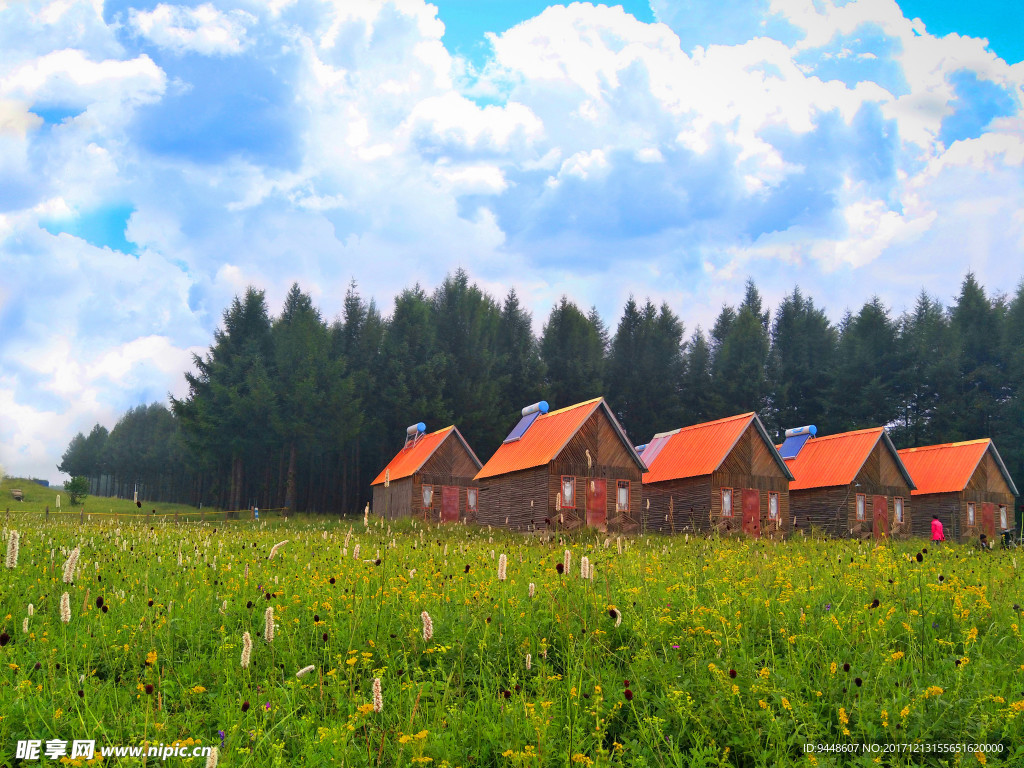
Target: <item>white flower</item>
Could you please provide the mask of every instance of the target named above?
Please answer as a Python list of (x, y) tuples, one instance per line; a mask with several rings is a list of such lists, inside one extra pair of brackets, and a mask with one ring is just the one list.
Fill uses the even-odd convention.
[(353, 558), (357, 560), (359, 559), (360, 551), (360, 545), (356, 544), (354, 549), (353, 552)]
[(373, 708), (375, 713), (381, 713), (383, 708), (382, 687), (380, 678), (374, 678), (372, 687), (373, 703)]
[(80, 548), (76, 547), (72, 552), (65, 564), (63, 574), (63, 582), (68, 584), (73, 583), (74, 573), (80, 554)]
[(300, 679), (309, 673), (316, 669), (315, 665), (309, 665), (300, 670), (296, 674), (296, 678)]
[(428, 612), (424, 610), (421, 614), (421, 618), (423, 623), (423, 637), (424, 641), (431, 641), (433, 634), (433, 625), (432, 620)]
[(525, 659), (525, 665), (527, 671), (531, 670), (532, 664), (532, 659), (531, 654), (527, 653)]
[(243, 634), (242, 643), (241, 668), (245, 669), (249, 667), (251, 658), (252, 644), (251, 634), (248, 631)]
[(269, 553), (268, 560), (272, 560), (276, 554), (279, 548), (288, 543), (290, 540), (284, 540), (274, 545)]
[(17, 566), (19, 551), (19, 535), (18, 531), (12, 529), (8, 542), (6, 560), (6, 567), (11, 570)]
[(587, 579), (589, 575), (590, 564), (588, 556), (582, 556), (580, 562), (580, 579)]
[(217, 766), (219, 754), (218, 749), (215, 745), (209, 753), (205, 764), (205, 768), (216, 768)]
[(532, 598), (535, 596), (535, 585), (533, 582), (529, 583), (529, 597)]
[(70, 599), (68, 591), (62, 594), (60, 602), (60, 615), (62, 623), (69, 623), (71, 619)]
[(265, 615), (265, 639), (268, 644), (273, 642), (274, 636), (274, 616), (273, 607), (269, 606), (266, 610)]
[(566, 549), (564, 553), (563, 566), (563, 572), (565, 576), (569, 576), (571, 565), (571, 550)]
[(498, 563), (498, 581), (505, 581), (507, 577), (507, 558), (506, 554), (502, 553), (499, 558)]

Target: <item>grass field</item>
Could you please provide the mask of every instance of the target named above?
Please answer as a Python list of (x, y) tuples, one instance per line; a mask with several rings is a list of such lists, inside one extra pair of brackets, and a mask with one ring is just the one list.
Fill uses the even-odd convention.
[[(353, 519), (183, 523), (74, 516), (45, 522), (34, 498), (13, 508), (2, 534), (5, 548), (14, 528), (21, 534), (16, 568), (3, 570), (0, 618), (0, 764), (12, 765), (18, 739), (95, 739), (99, 745), (169, 744), (177, 740), (218, 746), (219, 765), (580, 766), (1019, 764), (1024, 754), (1024, 651), (1020, 636), (1021, 578), (1015, 553), (906, 542), (876, 546), (860, 542), (795, 540), (782, 543), (581, 535), (560, 543), (459, 526), (440, 528)], [(996, 744), (1003, 752), (804, 755), (803, 744)], [(77, 546), (82, 552), (71, 584), (61, 580), (69, 554)], [(249, 667), (240, 666), (245, 631), (253, 643)], [(382, 711), (373, 711), (373, 679), (381, 679)], [(206, 758), (171, 758), (166, 764), (202, 766)], [(88, 499), (85, 513), (110, 507), (106, 499)], [(61, 621), (62, 593), (69, 593), (70, 622)], [(595, 567), (593, 579), (580, 578), (583, 556)], [(141, 760), (108, 758), (103, 765), (141, 765)], [(265, 634), (267, 608), (273, 608), (273, 641)], [(507, 580), (498, 580), (500, 555), (507, 556)], [(429, 614), (433, 637), (424, 640), (424, 611)], [(569, 551), (568, 573), (557, 572)]]

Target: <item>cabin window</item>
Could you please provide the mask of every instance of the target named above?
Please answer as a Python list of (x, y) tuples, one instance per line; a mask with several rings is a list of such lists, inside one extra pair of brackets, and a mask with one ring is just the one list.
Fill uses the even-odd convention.
[(862, 494), (856, 494), (856, 519), (863, 521), (866, 517), (866, 495)]
[(894, 503), (895, 509), (895, 518), (897, 523), (904, 523), (904, 499), (901, 497), (895, 497)]
[(629, 511), (629, 500), (630, 482), (627, 480), (618, 480), (617, 487), (616, 508), (617, 512), (624, 513)]
[(433, 486), (429, 485), (422, 485), (422, 492), (423, 508), (428, 509), (432, 507), (433, 492), (434, 492)]
[(467, 488), (467, 506), (469, 512), (477, 512), (477, 488)]
[(721, 492), (722, 494), (722, 517), (731, 517), (733, 513), (732, 510), (732, 488), (723, 488)]
[(1007, 508), (1004, 504), (999, 506), (1000, 524), (1000, 528), (1005, 531), (1008, 527), (1008, 521)]
[(778, 516), (779, 494), (773, 492), (769, 494), (769, 519), (773, 520), (777, 520)]
[(575, 508), (575, 476), (561, 476), (562, 497), (561, 506), (564, 508)]
[(976, 523), (976, 516), (975, 503), (969, 502), (967, 505), (967, 526), (974, 526)]

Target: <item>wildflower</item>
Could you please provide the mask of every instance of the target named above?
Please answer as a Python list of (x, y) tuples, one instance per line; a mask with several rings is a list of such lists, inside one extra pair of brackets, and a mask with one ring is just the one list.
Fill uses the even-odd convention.
[(245, 700), (241, 706), (241, 710), (243, 713), (248, 711), (249, 707), (250, 709), (250, 704), (248, 700)]
[(503, 552), (498, 559), (498, 571), (497, 576), (499, 581), (505, 581), (507, 576), (506, 569), (507, 571), (507, 556)]
[(735, 669), (731, 669), (730, 668), (729, 673), (730, 678), (735, 679), (737, 675), (737, 673)]
[(71, 619), (70, 599), (67, 591), (62, 596), (60, 602), (60, 615), (62, 623), (69, 623)]
[(0, 633), (0, 647), (6, 646), (10, 639), (10, 635), (5, 631)]
[(759, 675), (762, 679), (766, 679), (769, 677), (770, 673), (769, 669), (766, 667), (760, 670)]
[(146, 684), (145, 687), (145, 691), (147, 695), (152, 695), (154, 691), (154, 686), (151, 684)]
[(944, 691), (944, 689), (938, 686), (930, 686), (925, 690), (924, 694), (924, 698), (928, 698), (932, 696), (937, 696), (941, 695)]
[(530, 598), (533, 598), (535, 595), (535, 585), (532, 581), (530, 584), (529, 582), (528, 593)]
[(29, 617), (25, 617), (23, 621), (23, 633), (26, 634), (29, 632)]
[(216, 768), (218, 761), (219, 753), (218, 749), (215, 745), (209, 753), (205, 764), (205, 768)]
[(274, 638), (274, 613), (272, 605), (267, 607), (265, 614), (265, 627), (264, 636), (267, 643), (272, 643)]
[(841, 724), (845, 726), (849, 724), (849, 719), (845, 709), (841, 707), (838, 712), (838, 716)]
[(862, 678), (858, 677), (854, 678), (854, 682), (857, 687), (861, 687), (862, 685)]
[(620, 611), (619, 612), (617, 608), (613, 607), (609, 609), (609, 616), (615, 620), (615, 626), (617, 627), (621, 624), (622, 618)]
[(272, 560), (276, 554), (279, 548), (288, 543), (290, 540), (284, 540), (274, 545), (269, 553), (268, 560)]
[(300, 679), (316, 669), (315, 665), (309, 665), (299, 670), (296, 674), (296, 678)]
[(872, 602), (870, 606), (871, 609), (879, 608), (880, 602), (876, 597)]
[(565, 572), (565, 567), (563, 563), (559, 563), (557, 564), (556, 565), (556, 570), (560, 576), (561, 575)]
[(373, 711), (376, 713), (381, 713), (383, 709), (382, 687), (380, 678), (375, 678), (372, 685), (373, 707)]
[(571, 550), (566, 549), (564, 553), (563, 562), (563, 570), (559, 572), (564, 574), (569, 575), (571, 568)]
[(784, 709), (789, 710), (791, 711), (792, 709), (791, 705), (787, 697), (782, 697), (781, 702)]
[(580, 579), (587, 579), (589, 575), (589, 571), (590, 565), (588, 556), (583, 556), (580, 561)]
[(915, 560), (919, 563), (923, 562), (923, 556), (921, 552), (918, 552), (916, 556)]
[(905, 654), (901, 651), (897, 651), (892, 654), (891, 657), (893, 661), (897, 661), (903, 658)]
[(409, 579), (410, 581), (414, 579), (416, 574), (416, 569), (414, 568), (409, 571)]
[(241, 668), (245, 669), (249, 667), (250, 663), (252, 647), (252, 641), (250, 633), (247, 631), (243, 634), (242, 641)]
[(626, 688), (624, 691), (624, 696), (627, 701), (631, 701), (633, 698), (633, 693), (630, 688)]
[(525, 657), (525, 661), (526, 671), (530, 671), (532, 667), (532, 657), (530, 653), (527, 653)]
[(843, 670), (844, 672), (848, 672), (850, 671), (850, 667), (849, 663), (844, 663), (843, 666)]
[(80, 548), (76, 547), (71, 553), (65, 564), (63, 574), (63, 582), (68, 584), (73, 583), (74, 572), (77, 565), (80, 554)]
[(6, 567), (13, 570), (17, 565), (19, 550), (19, 535), (18, 531), (12, 529), (8, 542), (6, 561)]
[(421, 613), (421, 617), (423, 625), (422, 635), (425, 642), (429, 642), (432, 638), (433, 634), (433, 624), (430, 616), (426, 610)]
[[(353, 551), (353, 559), (359, 560), (360, 550), (360, 544), (356, 544), (356, 545)], [(333, 579), (332, 582), (333, 584)]]
[(34, 615), (34, 605), (30, 603), (28, 606), (27, 613), (30, 618)]
[(95, 603), (97, 608), (102, 608), (104, 603), (104, 600), (102, 596), (97, 596)]
[(470, 565), (468, 564), (466, 564), (464, 569), (464, 573), (469, 573), (470, 571)]
[(157, 657), (157, 652), (154, 650), (147, 653), (146, 666), (151, 666), (156, 663)]

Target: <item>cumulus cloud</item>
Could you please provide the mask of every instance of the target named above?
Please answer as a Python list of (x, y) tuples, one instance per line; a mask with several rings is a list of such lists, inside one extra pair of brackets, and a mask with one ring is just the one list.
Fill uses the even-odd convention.
[(967, 268), (1004, 290), (1021, 275), (1024, 67), (1007, 65), (978, 39), (955, 35), (937, 38), (893, 2), (810, 0), (653, 0), (658, 23), (644, 24), (618, 8), (580, 3), (554, 7), (490, 36), (491, 57), (478, 72), (448, 54), (436, 7), (421, 0), (279, 0), (266, 4), (157, 5), (146, 10), (85, 0), (27, 0), (0, 7), (0, 268), (0, 459), (10, 470), (47, 476), (72, 435), (98, 420), (110, 427), (124, 408), (181, 391), (190, 352), (206, 346), (226, 304), (249, 283), (265, 289), (273, 311), (295, 280), (333, 317), (351, 277), (383, 306), (413, 281), (432, 286), (459, 265), (497, 295), (516, 285), (540, 324), (563, 292), (613, 321), (629, 293), (669, 301), (691, 327), (708, 322), (752, 274), (772, 304), (796, 282), (835, 312), (876, 293), (899, 307), (924, 287), (945, 296)]
[(225, 12), (217, 9), (210, 3), (190, 7), (160, 3), (151, 11), (130, 10), (129, 21), (137, 33), (156, 45), (180, 53), (192, 52), (207, 55), (231, 55), (240, 53), (247, 44), (246, 36), (248, 28), (256, 22), (256, 17), (244, 11), (237, 9)]

